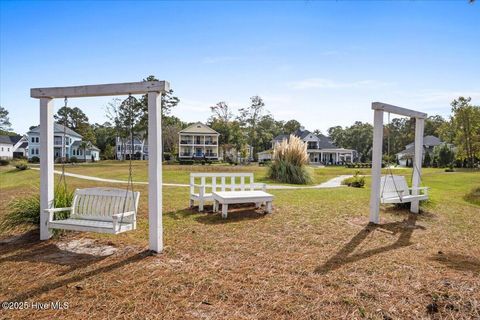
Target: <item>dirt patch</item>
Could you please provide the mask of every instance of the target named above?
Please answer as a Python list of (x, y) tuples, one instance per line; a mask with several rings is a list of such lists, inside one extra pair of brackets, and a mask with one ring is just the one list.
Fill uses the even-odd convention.
[(97, 241), (90, 239), (74, 239), (63, 242), (60, 242), (55, 245), (61, 250), (66, 251), (73, 253), (80, 254), (86, 254), (98, 257), (103, 257), (113, 255), (118, 249), (112, 246), (108, 245), (101, 244)]

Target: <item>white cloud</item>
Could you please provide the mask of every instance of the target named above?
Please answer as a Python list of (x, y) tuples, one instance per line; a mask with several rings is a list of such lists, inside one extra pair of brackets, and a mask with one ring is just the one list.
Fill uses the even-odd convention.
[(374, 80), (365, 80), (350, 82), (343, 82), (330, 79), (322, 78), (308, 78), (306, 79), (289, 83), (290, 86), (294, 89), (302, 90), (309, 89), (328, 89), (351, 88), (377, 88), (381, 87), (390, 86), (394, 83), (383, 82)]
[(480, 91), (424, 91), (418, 94), (418, 99), (423, 102), (434, 103), (436, 102), (441, 103), (447, 103), (449, 104), (452, 100), (457, 98), (461, 96), (466, 97), (471, 97), (475, 101), (480, 100)]

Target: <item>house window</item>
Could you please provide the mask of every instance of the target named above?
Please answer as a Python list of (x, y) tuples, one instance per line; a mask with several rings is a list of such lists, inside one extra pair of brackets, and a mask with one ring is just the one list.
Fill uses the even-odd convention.
[(8, 153), (10, 150), (10, 148), (7, 148)]
[(33, 143), (35, 142), (35, 138), (33, 136), (31, 139), (32, 144)]
[(36, 137), (35, 141), (36, 139), (36, 143), (39, 143), (39, 137)]
[(4, 147), (3, 148), (2, 146), (1, 151), (4, 151)]

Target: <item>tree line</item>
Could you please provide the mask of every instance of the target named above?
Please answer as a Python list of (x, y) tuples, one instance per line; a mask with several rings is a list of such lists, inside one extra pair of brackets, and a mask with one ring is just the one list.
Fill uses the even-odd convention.
[[(228, 150), (235, 150), (245, 157), (250, 146), (254, 157), (259, 152), (271, 149), (274, 137), (281, 134), (290, 134), (301, 128), (300, 122), (294, 119), (286, 121), (276, 119), (266, 108), (263, 99), (259, 96), (252, 96), (248, 105), (235, 111), (227, 102), (221, 101), (210, 107), (211, 113), (206, 124), (216, 131), (220, 133), (219, 144), (224, 153)], [(103, 159), (114, 159), (116, 154), (115, 148), (117, 137), (125, 143), (129, 141), (131, 132), (141, 141), (147, 142), (148, 110), (148, 99), (146, 94), (138, 99), (132, 96), (125, 99), (112, 99), (107, 108), (107, 121), (101, 124), (97, 123), (90, 124), (88, 117), (80, 108), (65, 106), (59, 109), (55, 116), (55, 121), (79, 133), (85, 140), (99, 147)], [(472, 167), (480, 160), (480, 106), (473, 105), (470, 98), (460, 97), (451, 102), (451, 115), (446, 119), (438, 115), (428, 117), (425, 121), (424, 135), (433, 135), (455, 146), (456, 160), (460, 166)], [(332, 126), (327, 131), (328, 138), (338, 147), (358, 150), (360, 162), (367, 162), (371, 160), (373, 133), (373, 125), (358, 121), (350, 126)], [(161, 103), (162, 125), (162, 142), (164, 153), (175, 157), (178, 152), (178, 132), (190, 124), (170, 114), (180, 101), (171, 90), (162, 95)], [(414, 140), (415, 119), (406, 118), (393, 118), (384, 125), (384, 139), (383, 143), (384, 157), (386, 161), (393, 161), (395, 154), (401, 151)], [(13, 134), (7, 110), (0, 106), (0, 134), (4, 135)], [(149, 76), (144, 81), (158, 80), (153, 76)], [(320, 130), (316, 129), (311, 132), (317, 135), (321, 134)]]

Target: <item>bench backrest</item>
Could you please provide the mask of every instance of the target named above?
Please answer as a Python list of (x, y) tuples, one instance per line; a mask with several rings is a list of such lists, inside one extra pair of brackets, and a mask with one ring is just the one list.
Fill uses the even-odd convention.
[(71, 218), (82, 219), (105, 221), (112, 221), (112, 215), (115, 214), (133, 211), (137, 212), (140, 192), (135, 192), (127, 191), (123, 189), (111, 188), (98, 188), (76, 189), (74, 196), (72, 205)]
[(404, 176), (390, 175), (386, 175), (381, 177), (380, 192), (381, 197), (386, 198), (393, 198), (401, 196), (405, 196), (409, 194), (409, 189), (408, 185)]
[(193, 194), (195, 191), (195, 185), (199, 185), (206, 186), (207, 192), (224, 191), (233, 191), (238, 190), (242, 191), (249, 190), (254, 190), (254, 177), (253, 173), (190, 173), (190, 192)]

